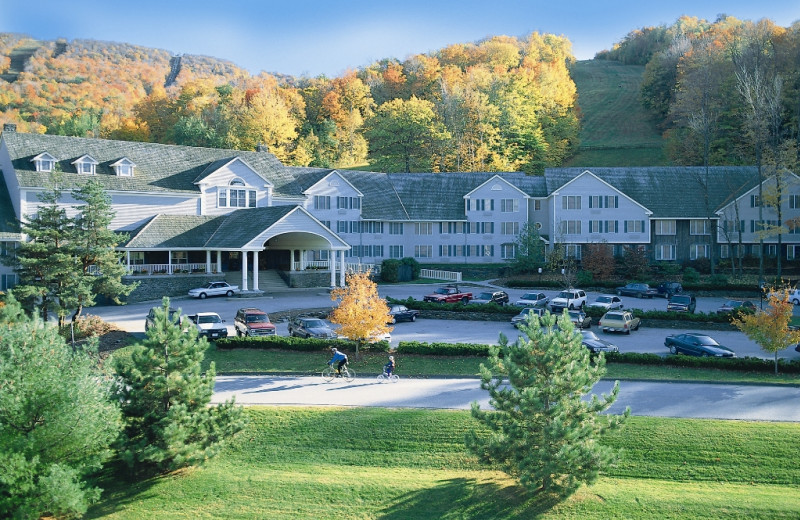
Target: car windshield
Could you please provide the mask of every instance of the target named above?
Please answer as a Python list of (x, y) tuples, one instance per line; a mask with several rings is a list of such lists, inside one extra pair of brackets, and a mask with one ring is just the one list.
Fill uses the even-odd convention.
[(741, 306), (745, 302), (732, 300), (727, 302), (723, 305), (728, 307), (735, 308)]
[(701, 345), (712, 346), (719, 346), (719, 343), (717, 342), (712, 338), (708, 336), (695, 336), (695, 338), (697, 342), (697, 344)]
[(561, 298), (570, 299), (574, 297), (573, 293), (567, 291), (564, 291), (560, 292), (558, 297)]
[(691, 299), (687, 296), (673, 296), (671, 300), (672, 302), (684, 304), (689, 304)]
[(319, 328), (327, 326), (325, 324), (322, 320), (318, 319), (312, 319), (310, 320), (304, 320), (303, 324), (307, 327), (312, 328)]
[(198, 323), (204, 324), (211, 323), (220, 323), (221, 321), (220, 317), (216, 315), (202, 315), (198, 317)]
[(403, 312), (407, 309), (405, 307), (399, 306), (394, 306), (396, 307), (392, 307), (390, 312)]
[(262, 314), (250, 314), (246, 315), (246, 322), (249, 323), (263, 323), (268, 321), (267, 316)]
[(586, 340), (599, 340), (599, 339), (594, 332), (590, 331), (582, 331), (583, 339)]
[(599, 296), (596, 301), (600, 303), (611, 303), (612, 299), (611, 297), (607, 296)]
[(435, 294), (439, 294), (446, 295), (450, 293), (450, 290), (447, 288), (439, 288), (435, 290)]
[(206, 288), (211, 288), (215, 287), (215, 283), (213, 282), (209, 282), (203, 287)]
[(492, 293), (487, 292), (483, 292), (478, 295), (476, 299), (483, 300), (488, 300), (492, 299)]
[(521, 298), (521, 299), (526, 300), (537, 300), (538, 298), (538, 294), (534, 293), (525, 293)]

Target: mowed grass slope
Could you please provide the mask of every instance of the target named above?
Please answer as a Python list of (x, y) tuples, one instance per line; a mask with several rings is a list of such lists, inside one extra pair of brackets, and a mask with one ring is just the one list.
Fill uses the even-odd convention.
[(662, 138), (655, 124), (641, 105), (639, 94), (644, 67), (603, 60), (583, 60), (575, 63), (571, 71), (578, 93), (578, 103), (582, 116), (581, 145), (578, 155), (564, 166), (648, 166), (669, 164), (662, 150)]
[(206, 466), (143, 482), (127, 482), (117, 474), (100, 483), (106, 490), (103, 502), (89, 511), (87, 518), (132, 519), (151, 518), (444, 519), (612, 518), (649, 519), (799, 518), (800, 512), (800, 472), (796, 462), (800, 454), (800, 428), (797, 424), (667, 419), (632, 417), (623, 429), (605, 438), (604, 443), (623, 450), (618, 464), (592, 486), (585, 487), (566, 502), (555, 507), (532, 496), (505, 475), (483, 466), (463, 448), (464, 433), (477, 425), (466, 411), (353, 408), (310, 408), (258, 407), (247, 409), (252, 424)]

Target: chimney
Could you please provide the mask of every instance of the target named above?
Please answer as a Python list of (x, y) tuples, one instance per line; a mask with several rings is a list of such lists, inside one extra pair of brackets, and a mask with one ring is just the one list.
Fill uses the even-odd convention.
[(269, 152), (268, 147), (265, 145), (261, 143), (259, 143), (256, 147), (256, 151), (259, 152)]
[(10, 123), (4, 123), (3, 128), (3, 132), (7, 132), (14, 133), (16, 132), (16, 124)]

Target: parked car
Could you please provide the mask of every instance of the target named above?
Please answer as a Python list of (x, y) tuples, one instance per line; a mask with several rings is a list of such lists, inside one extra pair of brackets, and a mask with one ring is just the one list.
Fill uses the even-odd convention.
[(472, 299), (469, 303), (474, 304), (483, 304), (494, 303), (501, 306), (509, 303), (509, 295), (504, 291), (488, 291), (480, 293)]
[(628, 334), (633, 330), (638, 330), (640, 326), (641, 322), (640, 318), (636, 317), (629, 311), (616, 310), (614, 311), (609, 311), (599, 320), (598, 325), (605, 332), (619, 331)]
[(390, 323), (394, 324), (400, 321), (408, 321), (415, 322), (420, 313), (420, 310), (410, 309), (403, 305), (391, 305), (390, 308), (389, 313), (391, 317)]
[(669, 300), (667, 306), (667, 311), (683, 312), (694, 313), (696, 309), (696, 300), (695, 296), (688, 294), (675, 294)]
[(534, 314), (540, 317), (544, 315), (545, 309), (534, 307), (527, 307), (522, 309), (520, 313), (511, 318), (511, 322), (514, 327), (519, 328), (520, 324), (524, 323), (526, 321), (529, 314)]
[(594, 302), (589, 305), (590, 308), (600, 308), (606, 310), (623, 309), (623, 304), (621, 298), (617, 296), (613, 295), (599, 295)]
[[(391, 334), (388, 332), (379, 334), (370, 341), (368, 343), (372, 344), (384, 341), (390, 344), (391, 340)], [(347, 340), (353, 341), (347, 336), (342, 334), (337, 330), (338, 339)]]
[(565, 289), (560, 292), (557, 297), (553, 298), (549, 303), (550, 308), (552, 312), (560, 312), (564, 309), (582, 309), (586, 304), (586, 295), (585, 291), (578, 289)]
[(567, 312), (570, 320), (579, 330), (591, 328), (591, 317), (587, 316), (584, 312), (577, 310), (572, 310)]
[(785, 292), (781, 291), (771, 291), (766, 297), (770, 298), (774, 296), (779, 299), (783, 299), (785, 295), (787, 300), (794, 305), (800, 305), (800, 289), (787, 289)]
[(189, 320), (196, 326), (198, 332), (198, 336), (210, 339), (226, 338), (228, 335), (228, 330), (220, 316), (216, 313), (212, 312), (202, 312), (188, 316)]
[(669, 349), (671, 354), (684, 354), (698, 356), (725, 357), (736, 357), (735, 353), (729, 348), (721, 345), (715, 340), (707, 335), (699, 333), (682, 333), (684, 334), (670, 335), (665, 338), (665, 346)]
[(257, 308), (240, 308), (237, 311), (234, 321), (234, 326), (237, 336), (243, 336), (247, 337), (254, 336), (269, 336), (276, 335), (276, 326), (271, 322), (267, 313)]
[(639, 298), (651, 298), (659, 294), (657, 289), (651, 288), (648, 284), (642, 283), (630, 283), (622, 287), (618, 287), (615, 293), (619, 296), (631, 296)]
[(593, 353), (606, 352), (619, 352), (619, 348), (614, 344), (599, 338), (593, 331), (586, 330), (581, 331), (582, 337), (582, 344)]
[(449, 285), (447, 286), (438, 288), (434, 292), (423, 297), (423, 301), (427, 302), (442, 303), (454, 303), (461, 302), (466, 304), (471, 300), (473, 296), (471, 292), (462, 291), (458, 285)]
[(530, 292), (522, 295), (519, 299), (514, 302), (515, 305), (524, 307), (526, 306), (546, 308), (549, 299), (544, 293), (538, 292)]
[(224, 281), (208, 282), (205, 286), (198, 288), (191, 289), (188, 291), (188, 295), (197, 298), (204, 299), (209, 296), (223, 296), (231, 297), (238, 289), (238, 285), (231, 285)]
[[(154, 326), (155, 322), (155, 315), (157, 310), (163, 307), (152, 307), (149, 312), (145, 319), (145, 331)], [(178, 310), (171, 307), (168, 310), (168, 314), (170, 321), (175, 321), (178, 314)]]
[(683, 287), (679, 282), (669, 281), (665, 281), (658, 284), (657, 288), (658, 295), (667, 299), (670, 299), (673, 295), (678, 294), (683, 292)]
[(308, 338), (329, 339), (338, 338), (337, 333), (323, 320), (319, 318), (301, 316), (293, 318), (290, 322), (288, 327), (290, 336), (294, 336)]
[(718, 308), (716, 312), (720, 314), (736, 312), (754, 313), (757, 309), (757, 306), (752, 301), (746, 300), (728, 300), (723, 305)]

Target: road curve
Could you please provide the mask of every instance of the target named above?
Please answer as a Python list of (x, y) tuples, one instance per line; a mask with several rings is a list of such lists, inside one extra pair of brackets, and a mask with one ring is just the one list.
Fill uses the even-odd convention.
[[(473, 401), (478, 401), (483, 408), (488, 408), (488, 394), (480, 388), (477, 378), (452, 378), (444, 379), (402, 378), (398, 383), (378, 383), (374, 377), (358, 377), (352, 383), (336, 380), (328, 384), (318, 376), (217, 376), (212, 403), (219, 403), (234, 397), (239, 405), (356, 406), (449, 409), (468, 409)], [(666, 417), (782, 421), (800, 422), (800, 388), (791, 386), (772, 386), (626, 381), (621, 381), (619, 399), (609, 409), (609, 413), (620, 413), (629, 405), (632, 415)], [(601, 381), (594, 389), (594, 393), (608, 393), (614, 383), (610, 381)]]

